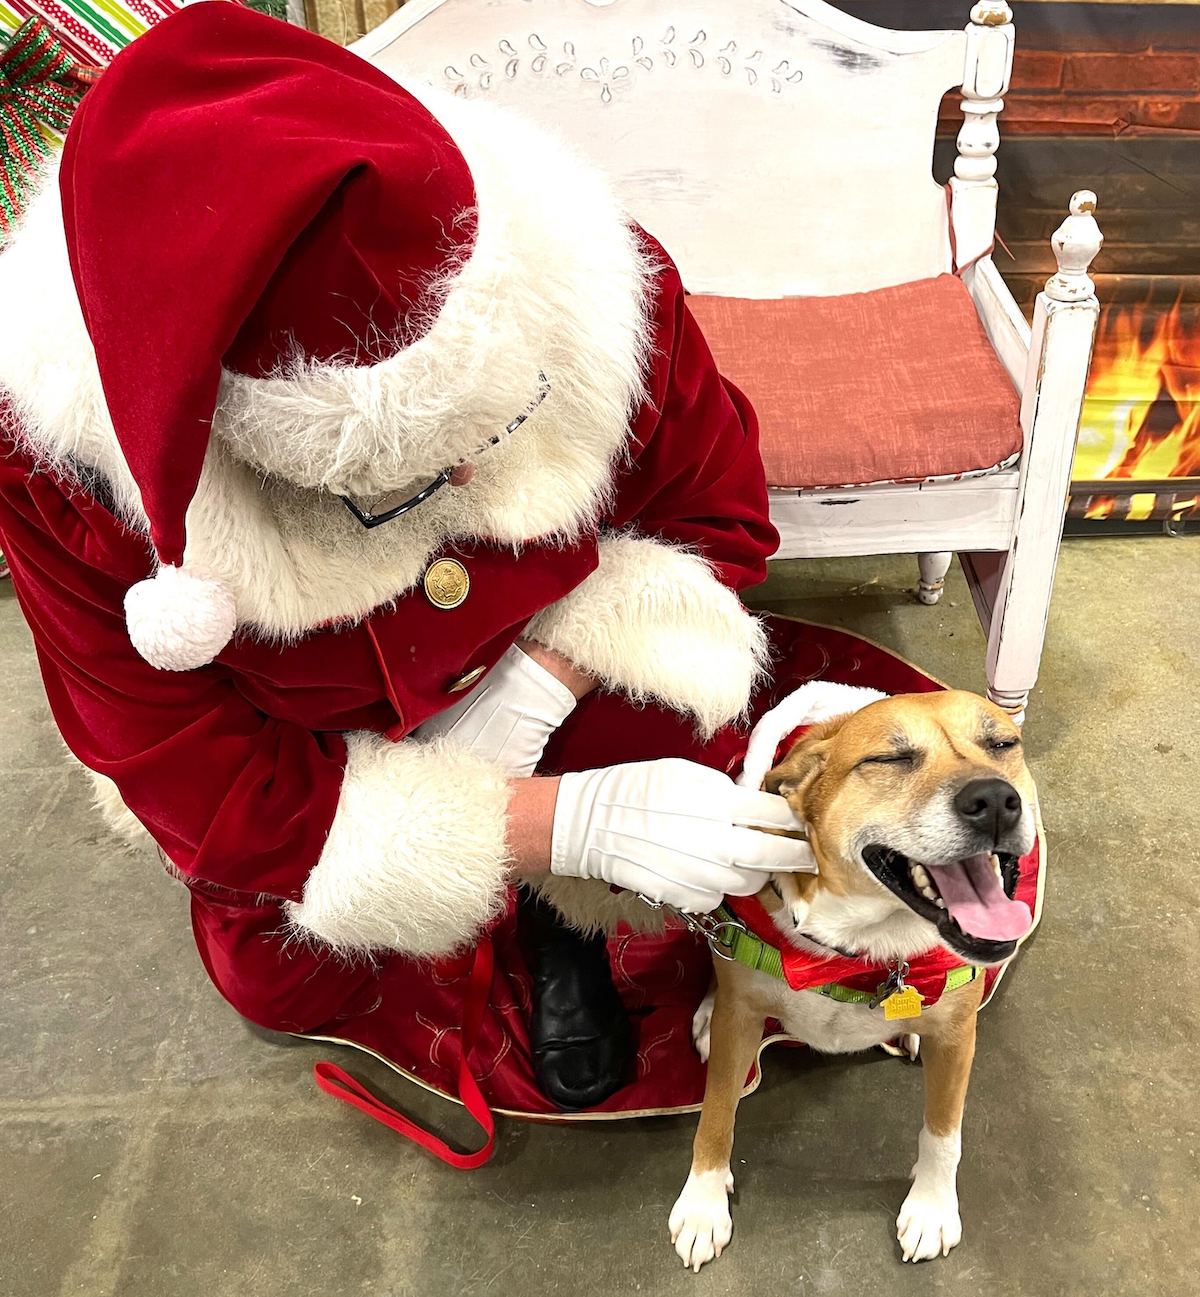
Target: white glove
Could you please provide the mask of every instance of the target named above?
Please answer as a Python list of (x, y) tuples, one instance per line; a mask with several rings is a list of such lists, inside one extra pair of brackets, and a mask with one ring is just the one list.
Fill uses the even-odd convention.
[(599, 879), (687, 911), (704, 912), (714, 909), (726, 894), (752, 895), (761, 889), (772, 872), (816, 871), (808, 844), (756, 831), (755, 827), (795, 829), (799, 826), (786, 801), (777, 795), (739, 787), (724, 773), (683, 759), (668, 758), (561, 776), (553, 824), (551, 873)]
[(423, 739), (445, 736), (457, 744), (501, 765), (510, 777), (532, 776), (551, 734), (561, 725), (577, 704), (571, 689), (514, 644), (491, 670), (467, 695), (417, 728), (416, 737)]

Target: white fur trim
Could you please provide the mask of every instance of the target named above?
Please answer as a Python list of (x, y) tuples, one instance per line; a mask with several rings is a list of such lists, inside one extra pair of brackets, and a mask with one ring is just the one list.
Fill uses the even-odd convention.
[(572, 592), (540, 613), (529, 626), (526, 634), (638, 703), (653, 699), (673, 709), (693, 715), (705, 738), (745, 711), (753, 685), (764, 668), (767, 650), (764, 630), (731, 590), (721, 584), (704, 558), (653, 538), (621, 533), (600, 542), (600, 567)]
[(232, 638), (236, 627), (236, 608), (232, 594), (224, 584), (187, 569), (164, 565), (153, 578), (136, 583), (125, 594), (124, 605), (129, 637), (138, 653), (153, 666), (161, 670), (188, 671), (209, 664)]
[[(280, 380), (227, 379), (199, 487), (187, 518), (186, 563), (224, 582), (235, 594), (238, 622), (260, 636), (289, 639), (332, 620), (356, 620), (414, 586), (436, 548), (457, 537), (487, 537), (512, 546), (543, 537), (572, 538), (596, 523), (627, 441), (630, 414), (644, 398), (643, 370), (650, 329), (646, 320), (653, 269), (605, 181), (556, 137), (490, 103), (460, 102), (414, 86), (455, 138), (474, 175), (479, 202), (479, 237), (427, 341), (380, 365), (349, 370), (317, 365)], [(149, 525), (115, 438), (69, 270), (56, 177), (52, 169), (0, 262), (0, 301), (21, 303), (22, 311), (0, 311), (0, 383), (11, 395), (25, 445), (42, 463), (92, 471), (107, 482), (121, 518), (144, 533)], [(295, 454), (297, 437), (316, 434), (314, 455), (338, 441), (343, 469), (357, 476), (370, 459), (383, 490), (405, 487), (417, 463), (379, 442), (382, 421), (403, 420), (431, 455), (439, 409), (448, 438), (439, 445), (438, 468), (498, 433), (536, 395), (540, 368), (552, 382), (551, 394), (519, 430), (479, 457), (469, 486), (444, 489), (414, 512), (374, 532), (362, 530), (335, 497), (263, 475), (246, 463), (277, 439)], [(477, 319), (471, 314), (489, 290), (498, 296)], [(411, 409), (400, 389), (411, 381)]]
[(612, 936), (623, 923), (639, 932), (662, 932), (664, 925), (663, 910), (650, 907), (629, 891), (615, 891), (607, 884), (599, 880), (545, 874), (524, 880), (539, 896), (553, 906), (566, 923), (588, 936), (603, 933)]
[(285, 911), (295, 931), (346, 953), (388, 950), (419, 957), (444, 955), (470, 940), (502, 908), (508, 876), (506, 838), (507, 783), (498, 767), (448, 743), (389, 742), (377, 735), (357, 734), (349, 738), (349, 756), (340, 799), (321, 859), (308, 875), (301, 903), (285, 902)]
[(767, 773), (776, 764), (775, 755), (779, 744), (790, 732), (803, 725), (811, 725), (856, 711), (887, 696), (877, 690), (825, 681), (811, 681), (799, 687), (761, 717), (752, 730), (742, 770), (736, 782), (743, 787), (760, 788)]
[(20, 303), (20, 310), (0, 310), (0, 380), (17, 418), (16, 432), (40, 460), (52, 466), (77, 464), (93, 469), (107, 480), (123, 517), (148, 529), (136, 487), (117, 447), (90, 342), (78, 303), (67, 256), (55, 161), (48, 165), (36, 195), (30, 200), (21, 224), (0, 258), (0, 303)]

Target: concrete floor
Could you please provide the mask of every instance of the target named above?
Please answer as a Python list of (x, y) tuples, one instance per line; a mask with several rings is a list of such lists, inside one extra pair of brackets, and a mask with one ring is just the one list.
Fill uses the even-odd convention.
[[(193, 953), (181, 894), (157, 869), (123, 855), (89, 815), (81, 780), (64, 768), (46, 711), (29, 642), (8, 584), (0, 582), (0, 810), (8, 848), (0, 880), (0, 1292), (6, 1297), (301, 1297), (588, 1294), (967, 1294), (1175, 1297), (1198, 1291), (1199, 912), (1200, 540), (1069, 541), (1063, 555), (1046, 659), (1027, 732), (1044, 799), (1050, 866), (1046, 921), (983, 1018), (960, 1183), (966, 1240), (946, 1261), (902, 1267), (892, 1235), (920, 1122), (920, 1073), (881, 1056), (818, 1060), (801, 1051), (776, 1051), (739, 1120), (734, 1243), (697, 1278), (682, 1270), (666, 1239), (665, 1218), (687, 1168), (691, 1117), (558, 1129), (504, 1122), (496, 1161), (473, 1176), (451, 1172), (315, 1090), (308, 1069), (328, 1048), (274, 1049), (251, 1038), (208, 985)], [(982, 643), (958, 569), (938, 610), (916, 607), (905, 590), (915, 575), (907, 559), (780, 565), (756, 597), (762, 606), (852, 628), (888, 644), (957, 686), (982, 685)], [(468, 1135), (460, 1114), (354, 1058), (348, 1064), (411, 1111)]]

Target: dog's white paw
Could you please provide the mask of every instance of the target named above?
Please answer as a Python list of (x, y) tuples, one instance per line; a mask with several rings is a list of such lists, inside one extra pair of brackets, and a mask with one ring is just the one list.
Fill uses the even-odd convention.
[(693, 1016), (692, 1025), (692, 1039), (701, 1061), (707, 1063), (710, 1049), (710, 1036), (711, 1024), (715, 1002), (715, 988), (710, 987)]
[(732, 1235), (732, 1221), (727, 1197), (733, 1191), (733, 1175), (726, 1169), (690, 1173), (682, 1191), (672, 1209), (669, 1219), (669, 1231), (675, 1250), (686, 1266), (698, 1273), (702, 1265), (721, 1255)]
[(961, 1154), (961, 1132), (957, 1129), (946, 1135), (936, 1135), (924, 1126), (920, 1134), (918, 1159), (913, 1169), (913, 1184), (897, 1218), (897, 1235), (904, 1262), (926, 1260), (945, 1255), (961, 1241), (962, 1233), (956, 1185), (956, 1173)]
[(901, 1248), (903, 1261), (920, 1261), (948, 1255), (949, 1251), (961, 1241), (962, 1229), (956, 1192), (952, 1189), (948, 1192), (929, 1192), (914, 1185), (900, 1210), (897, 1221), (897, 1237)]

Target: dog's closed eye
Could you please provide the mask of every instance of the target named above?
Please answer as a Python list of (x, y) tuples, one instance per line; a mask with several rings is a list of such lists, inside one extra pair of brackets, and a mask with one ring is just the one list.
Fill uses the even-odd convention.
[(994, 753), (1000, 753), (1012, 751), (1021, 747), (1021, 740), (1014, 736), (999, 736), (986, 739), (982, 746)]
[(876, 765), (881, 766), (890, 765), (899, 766), (916, 764), (919, 758), (919, 754), (915, 750), (907, 749), (905, 750), (894, 750), (865, 757), (859, 762), (860, 766)]
[(979, 731), (978, 745), (990, 753), (1006, 753), (1022, 748), (1021, 736), (1013, 731), (1009, 724), (1000, 725), (991, 716), (984, 716)]

